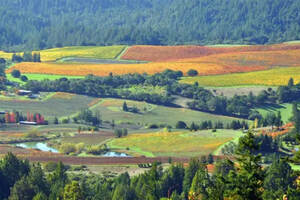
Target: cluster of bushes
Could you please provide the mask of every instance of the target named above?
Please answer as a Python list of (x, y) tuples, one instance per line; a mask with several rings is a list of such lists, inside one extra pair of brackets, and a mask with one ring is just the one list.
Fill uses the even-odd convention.
[(126, 101), (123, 103), (122, 110), (125, 112), (139, 113), (139, 109), (135, 106), (131, 107), (128, 107)]
[(153, 124), (149, 124), (147, 127), (147, 128), (152, 129), (166, 128), (171, 129), (172, 127), (172, 126), (167, 124), (161, 123), (163, 124), (159, 124), (151, 123)]
[(102, 122), (100, 113), (99, 111), (93, 112), (89, 109), (82, 109), (80, 113), (75, 117), (73, 117), (73, 121), (76, 123), (88, 124), (89, 125), (97, 126), (101, 125)]
[(99, 155), (103, 154), (109, 151), (109, 150), (106, 144), (102, 145), (92, 145), (87, 147), (86, 151), (88, 154)]
[(80, 154), (85, 148), (85, 144), (83, 143), (73, 144), (75, 143), (62, 143), (64, 144), (60, 144), (58, 149), (59, 149), (60, 152), (64, 154)]
[(24, 134), (26, 135), (23, 137), (28, 138), (33, 138), (31, 139), (39, 138), (43, 138), (43, 137), (40, 132), (39, 133), (37, 129), (33, 129), (31, 130)]
[(11, 74), (14, 78), (18, 78), (22, 81), (25, 82), (29, 81), (28, 80), (27, 76), (23, 75), (20, 74), (22, 73), (18, 70), (14, 69), (11, 73)]

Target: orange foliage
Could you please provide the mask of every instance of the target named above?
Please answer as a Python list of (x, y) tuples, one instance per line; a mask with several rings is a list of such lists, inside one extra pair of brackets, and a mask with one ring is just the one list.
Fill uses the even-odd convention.
[(156, 46), (135, 46), (130, 48), (122, 59), (148, 60), (156, 62), (136, 64), (86, 64), (64, 63), (20, 63), (10, 68), (5, 72), (9, 73), (16, 68), (23, 73), (48, 74), (64, 75), (83, 76), (90, 74), (101, 76), (108, 76), (111, 72), (115, 75), (121, 75), (131, 73), (145, 73), (152, 74), (161, 72), (167, 69), (175, 70), (179, 70), (186, 74), (189, 69), (194, 69), (198, 71), (199, 75), (215, 75), (232, 73), (256, 71), (269, 69), (273, 67), (300, 66), (300, 45), (293, 45), (279, 44), (281, 45), (259, 46), (216, 47), (186, 46), (168, 46), (164, 47)]
[(200, 63), (206, 63), (219, 64), (227, 66), (243, 67), (248, 66), (246, 67), (253, 66), (251, 67), (258, 66), (263, 66), (271, 68), (273, 67), (300, 66), (300, 49), (295, 50), (291, 50), (273, 51), (268, 51), (262, 52), (263, 51), (244, 52), (238, 52), (223, 54), (209, 56), (198, 58), (184, 59), (177, 62)]
[(288, 123), (284, 125), (280, 128), (280, 130), (279, 131), (269, 132), (265, 130), (262, 131), (262, 134), (266, 135), (271, 136), (274, 138), (278, 136), (280, 136), (288, 133), (291, 129), (292, 127), (293, 129), (293, 123)]
[(300, 45), (296, 44), (277, 44), (275, 45), (266, 45), (244, 46), (219, 46), (221, 47), (214, 46), (208, 47), (210, 46), (149, 46), (151, 45), (134, 46), (130, 47), (122, 57), (122, 59), (135, 60), (153, 61), (155, 62), (176, 60), (180, 59), (201, 57), (211, 55), (226, 53), (238, 52), (261, 51), (268, 51), (287, 50), (300, 49)]
[(213, 75), (230, 73), (239, 72), (246, 72), (262, 70), (267, 68), (263, 66), (226, 66), (218, 64), (210, 63), (195, 63), (173, 62), (169, 62), (163, 63), (156, 63), (134, 64), (66, 64), (44, 63), (20, 63), (8, 69), (6, 73), (10, 73), (12, 70), (17, 69), (24, 73), (46, 74), (69, 75), (85, 76), (86, 75), (91, 74), (99, 76), (108, 76), (111, 71), (115, 75), (121, 75), (131, 73), (145, 73), (152, 74), (156, 73), (161, 72), (167, 69), (175, 70), (179, 70), (186, 74), (189, 69), (194, 69), (198, 71), (199, 75)]

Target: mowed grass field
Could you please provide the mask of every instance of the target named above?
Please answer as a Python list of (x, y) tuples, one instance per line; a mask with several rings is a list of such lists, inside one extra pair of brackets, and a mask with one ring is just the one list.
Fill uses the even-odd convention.
[[(62, 58), (69, 57), (91, 58), (100, 59), (114, 59), (116, 58), (125, 50), (126, 46), (118, 45), (120, 46), (78, 46), (66, 47), (49, 49), (38, 51), (35, 52), (40, 52), (41, 56), (41, 61), (45, 62), (46, 61), (54, 61)], [(12, 53), (8, 53), (1, 51), (0, 52), (0, 57), (2, 57), (6, 59), (11, 59), (12, 55)]]
[[(289, 120), (292, 116), (292, 104), (286, 103), (282, 104), (276, 105), (271, 105), (258, 108), (256, 110), (264, 116), (265, 116), (270, 112), (274, 112), (276, 115), (278, 111), (280, 111), (282, 116), (282, 121), (285, 123), (289, 122)], [(300, 106), (297, 107), (300, 108)]]
[[(92, 107), (93, 110), (99, 110), (104, 121), (106, 120), (109, 121), (113, 120), (117, 123), (130, 123), (139, 124), (145, 126), (152, 124), (166, 124), (170, 125), (175, 126), (178, 121), (185, 121), (189, 125), (193, 122), (201, 123), (202, 121), (211, 120), (214, 122), (221, 121), (229, 124), (232, 120), (236, 120), (236, 118), (229, 117), (211, 114), (192, 110), (184, 108), (175, 108), (155, 105), (144, 102), (133, 101), (129, 100), (113, 99), (109, 98), (107, 99), (103, 99), (97, 104)], [(140, 111), (139, 113), (123, 112), (122, 107), (124, 101), (126, 101), (128, 107), (137, 107)]]
[(64, 93), (56, 93), (50, 97), (40, 101), (38, 100), (28, 100), (0, 99), (0, 110), (4, 110), (11, 111), (15, 110), (21, 112), (26, 116), (27, 112), (34, 113), (40, 113), (45, 116), (46, 120), (51, 120), (55, 117), (66, 117), (78, 112), (82, 109), (88, 107), (89, 105), (95, 98), (80, 95), (76, 95)]
[[(80, 79), (85, 77), (83, 76), (78, 76), (60, 75), (42, 74), (21, 74), (24, 75), (29, 79), (27, 80), (35, 80), (39, 81), (47, 79), (52, 80), (56, 80), (61, 78), (76, 79)], [(19, 84), (24, 84), (27, 82), (24, 82), (18, 78), (13, 77), (9, 72), (7, 75), (6, 73), (6, 78), (11, 81), (21, 83)]]
[(186, 77), (182, 78), (181, 82), (191, 84), (198, 82), (202, 86), (221, 87), (236, 86), (251, 85), (274, 86), (287, 85), (289, 79), (294, 78), (295, 83), (300, 82), (300, 67), (287, 67), (285, 68), (276, 68), (268, 70), (254, 72), (242, 73), (228, 74), (224, 75), (208, 76)]
[(132, 134), (126, 137), (122, 138), (116, 138), (108, 142), (108, 146), (114, 149), (121, 150), (125, 150), (127, 149), (129, 153), (135, 153), (147, 156), (161, 156), (184, 157), (194, 157), (202, 155), (207, 155), (211, 153), (217, 149), (223, 144), (243, 135), (241, 131), (225, 130), (218, 130), (214, 133), (210, 130), (204, 130), (206, 131), (190, 132), (162, 132), (164, 131), (151, 133)]

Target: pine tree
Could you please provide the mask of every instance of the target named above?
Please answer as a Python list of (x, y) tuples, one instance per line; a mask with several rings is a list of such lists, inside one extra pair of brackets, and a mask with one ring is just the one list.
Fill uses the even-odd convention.
[(123, 103), (123, 111), (127, 112), (128, 110), (128, 109), (126, 101)]
[(275, 127), (276, 125), (278, 129), (281, 125), (282, 127), (282, 121), (281, 112), (279, 111), (278, 110), (275, 123)]
[(263, 195), (264, 199), (269, 200), (278, 199), (282, 199), (283, 195), (288, 193), (287, 192), (289, 187), (295, 189), (294, 184), (293, 184), (297, 176), (293, 175), (293, 171), (288, 163), (287, 159), (282, 159), (276, 158), (268, 169), (266, 173), (266, 177), (264, 181), (264, 191)]
[(292, 78), (290, 78), (288, 82), (288, 87), (293, 87), (294, 85), (294, 79)]
[(292, 121), (294, 122), (295, 132), (298, 134), (300, 134), (300, 113), (298, 109), (298, 105), (299, 104), (295, 103), (293, 105), (293, 114)]
[(239, 139), (239, 141), (236, 152), (236, 160), (238, 161), (240, 168), (236, 174), (231, 174), (230, 184), (233, 185), (233, 190), (229, 192), (231, 197), (233, 197), (236, 199), (252, 199), (261, 200), (262, 198), (263, 184), (264, 176), (262, 168), (259, 163), (261, 162), (261, 156), (254, 153), (259, 150), (259, 146), (260, 145), (256, 144), (254, 135), (250, 132), (248, 132), (247, 135)]
[(208, 199), (209, 195), (209, 188), (211, 185), (210, 177), (207, 170), (206, 166), (202, 166), (196, 173), (193, 179), (189, 193), (189, 199)]
[(202, 166), (201, 162), (197, 159), (191, 159), (189, 163), (189, 166), (186, 168), (183, 183), (183, 191), (185, 196), (187, 197), (194, 177), (196, 173), (200, 168)]
[(72, 183), (66, 185), (64, 189), (64, 191), (63, 200), (84, 200), (84, 198), (80, 189), (79, 183), (76, 181), (72, 181)]

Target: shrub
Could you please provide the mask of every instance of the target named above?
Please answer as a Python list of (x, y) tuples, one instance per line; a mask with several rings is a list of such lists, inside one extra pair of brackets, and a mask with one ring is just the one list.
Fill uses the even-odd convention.
[(153, 129), (158, 129), (160, 127), (156, 124), (150, 124), (148, 128)]
[(25, 134), (25, 137), (28, 138), (37, 138), (41, 137), (40, 133), (35, 129), (33, 129), (31, 130)]
[(87, 153), (91, 154), (96, 155), (102, 154), (108, 151), (108, 149), (106, 145), (91, 145), (93, 146), (89, 146), (87, 149)]
[(76, 145), (76, 153), (78, 153), (78, 154), (82, 152), (84, 150), (85, 144), (83, 143), (79, 143), (77, 144)]
[(27, 82), (28, 80), (27, 76), (23, 75), (19, 78), (24, 82)]
[(69, 123), (69, 119), (67, 118), (63, 119), (62, 120), (63, 125), (64, 124), (68, 124)]
[(20, 78), (21, 74), (22, 73), (18, 70), (14, 69), (11, 73), (11, 75), (15, 78)]
[(176, 124), (176, 129), (186, 129), (187, 128), (187, 124), (186, 123), (182, 121), (178, 121)]
[(187, 73), (188, 76), (197, 76), (198, 75), (198, 71), (193, 69), (190, 69)]
[(5, 64), (6, 62), (7, 61), (3, 58), (0, 58), (0, 64)]
[(66, 154), (75, 153), (76, 151), (76, 145), (74, 144), (69, 143), (65, 143), (61, 145), (59, 149), (60, 152)]

